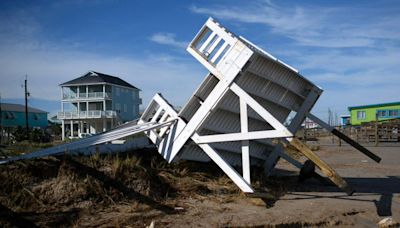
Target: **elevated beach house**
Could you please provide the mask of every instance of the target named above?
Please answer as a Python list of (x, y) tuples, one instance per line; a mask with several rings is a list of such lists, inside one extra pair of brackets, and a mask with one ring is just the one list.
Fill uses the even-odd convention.
[(139, 118), (139, 106), (142, 102), (139, 96), (140, 89), (117, 77), (97, 72), (91, 71), (82, 76), (64, 83), (60, 84), (61, 88), (61, 112), (58, 113), (58, 117), (62, 122), (62, 140), (66, 137), (73, 138), (86, 136), (90, 134), (95, 134), (109, 130), (124, 122)]

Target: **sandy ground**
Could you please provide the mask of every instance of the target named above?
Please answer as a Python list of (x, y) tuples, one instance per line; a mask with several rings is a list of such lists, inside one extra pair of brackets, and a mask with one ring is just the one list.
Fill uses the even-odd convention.
[[(316, 153), (323, 159), (329, 163), (347, 181), (353, 186), (356, 192), (352, 196), (348, 196), (335, 187), (323, 185), (318, 181), (310, 179), (303, 183), (294, 183), (271, 207), (267, 207), (256, 201), (246, 198), (239, 199), (232, 202), (217, 203), (207, 198), (203, 200), (191, 200), (181, 204), (188, 209), (184, 215), (176, 215), (163, 218), (156, 223), (169, 226), (202, 226), (206, 227), (211, 224), (217, 226), (280, 226), (284, 225), (296, 227), (301, 226), (340, 226), (377, 227), (378, 222), (387, 217), (391, 217), (396, 221), (400, 221), (400, 147), (368, 147), (372, 151), (383, 158), (381, 163), (377, 164), (349, 146), (339, 146), (325, 145)], [(279, 169), (296, 172), (296, 169), (286, 162), (281, 160), (278, 165)], [(287, 175), (287, 171), (277, 170), (276, 175)], [(193, 219), (179, 219), (187, 216)]]
[[(60, 173), (48, 177), (26, 182), (31, 184), (21, 185), (30, 195), (24, 194), (23, 197), (31, 197), (29, 207), (11, 206), (23, 199), (13, 199), (5, 193), (0, 194), (0, 222), (6, 226), (17, 226), (26, 227), (30, 226), (103, 227), (146, 227), (153, 221), (156, 227), (315, 227), (328, 226), (377, 227), (377, 222), (389, 216), (400, 222), (400, 146), (368, 147), (372, 151), (383, 158), (379, 165), (350, 147), (325, 144), (316, 153), (329, 164), (354, 187), (356, 192), (350, 197), (334, 186), (330, 186), (314, 179), (298, 182), (298, 170), (285, 161), (280, 161), (271, 179), (267, 181), (266, 187), (275, 191), (275, 197), (266, 203), (258, 198), (251, 198), (244, 195), (225, 177), (205, 179), (203, 175), (182, 171), (171, 183), (171, 178), (164, 178), (168, 173), (158, 171), (152, 174), (158, 178), (150, 178), (148, 173), (143, 172), (147, 185), (155, 185), (151, 188), (158, 190), (164, 195), (155, 198), (143, 191), (136, 189), (138, 185), (120, 185), (126, 177), (107, 176), (107, 168), (88, 168), (83, 175), (70, 179), (61, 179), (66, 183), (59, 183)], [(55, 199), (42, 196), (47, 193), (45, 187), (67, 189), (62, 195)], [(169, 195), (166, 185), (175, 186), (176, 192)], [(96, 192), (88, 191), (87, 183), (97, 188)], [(56, 170), (59, 164), (54, 161), (49, 169)], [(92, 175), (101, 175), (95, 181), (87, 177)], [(76, 196), (73, 189), (80, 189), (81, 195)], [(83, 168), (73, 170), (68, 172), (81, 172)], [(195, 187), (186, 186), (189, 183), (196, 183)], [(4, 185), (9, 180), (2, 180)], [(70, 185), (76, 186), (69, 190)], [(163, 179), (163, 183), (156, 182)], [(14, 204), (7, 204), (11, 200)], [(81, 178), (79, 183), (76, 178)], [(134, 179), (128, 183), (134, 183)]]

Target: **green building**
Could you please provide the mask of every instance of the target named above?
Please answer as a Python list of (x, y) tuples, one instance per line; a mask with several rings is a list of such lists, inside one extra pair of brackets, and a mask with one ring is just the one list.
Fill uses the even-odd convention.
[(357, 106), (348, 107), (349, 113), (350, 111), (351, 120), (350, 120), (352, 125), (360, 125), (361, 123), (374, 121), (376, 120), (380, 121), (392, 119), (400, 119), (400, 102), (394, 102), (390, 103), (374, 104), (369, 105)]

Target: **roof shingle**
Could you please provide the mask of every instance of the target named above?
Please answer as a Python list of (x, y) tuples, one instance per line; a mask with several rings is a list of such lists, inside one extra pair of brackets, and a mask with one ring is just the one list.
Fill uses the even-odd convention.
[(138, 89), (138, 88), (121, 79), (117, 77), (97, 72), (93, 71), (89, 71), (89, 72), (82, 76), (64, 83), (60, 84), (60, 86), (69, 85), (88, 84), (103, 83), (107, 83), (128, 87)]
[[(23, 105), (17, 104), (5, 103), (1, 103), (1, 109), (4, 113), (4, 111), (17, 112), (25, 112), (25, 106)], [(48, 112), (39, 109), (33, 108), (28, 106), (28, 112), (33, 113), (46, 113)]]

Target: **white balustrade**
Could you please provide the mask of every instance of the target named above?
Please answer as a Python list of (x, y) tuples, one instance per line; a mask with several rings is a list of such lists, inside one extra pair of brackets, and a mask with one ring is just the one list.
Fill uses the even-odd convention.
[(76, 94), (63, 94), (63, 99), (65, 100), (82, 99), (90, 99), (107, 98), (111, 98), (111, 93), (107, 92), (90, 92), (88, 93), (80, 93), (79, 96)]
[(100, 118), (104, 118), (102, 117), (109, 118), (113, 118), (117, 116), (117, 115), (116, 111), (108, 110), (109, 111), (93, 110), (89, 110), (91, 111), (69, 112), (58, 112), (58, 119), (81, 119)]

